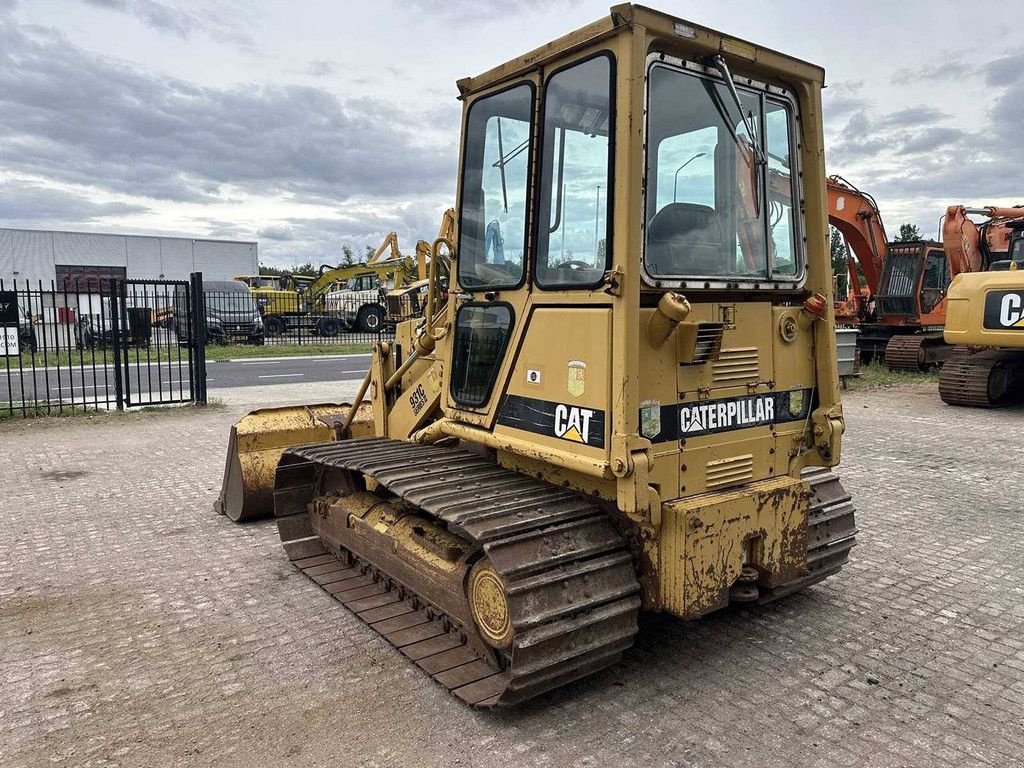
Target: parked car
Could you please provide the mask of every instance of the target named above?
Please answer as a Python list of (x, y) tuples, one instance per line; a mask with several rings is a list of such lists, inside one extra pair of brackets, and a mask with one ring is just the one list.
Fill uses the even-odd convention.
[(19, 304), (19, 325), (18, 329), (19, 345), (22, 351), (27, 350), (34, 354), (38, 348), (36, 335), (31, 316), (27, 310)]
[[(79, 316), (75, 324), (75, 336), (77, 348), (81, 349), (113, 346), (114, 335), (109, 312), (109, 301), (105, 299), (105, 314), (99, 315), (84, 314)], [(145, 307), (127, 307), (126, 312), (126, 325), (119, 329), (122, 347), (147, 347), (152, 339), (153, 318), (152, 311)]]
[[(203, 286), (206, 310), (205, 324), (207, 342), (225, 344), (238, 341), (262, 346), (265, 336), (264, 324), (257, 306), (247, 285), (240, 281), (204, 281)], [(180, 343), (187, 343), (189, 336), (189, 324), (186, 288), (181, 286), (175, 295), (174, 326)]]

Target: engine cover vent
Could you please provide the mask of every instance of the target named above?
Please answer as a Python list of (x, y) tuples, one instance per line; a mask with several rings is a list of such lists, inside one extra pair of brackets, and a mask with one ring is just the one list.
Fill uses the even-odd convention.
[(733, 385), (759, 379), (759, 362), (758, 349), (754, 347), (745, 347), (741, 348), (731, 348), (722, 350), (712, 365), (712, 375), (714, 384), (721, 385)]
[(753, 479), (753, 458), (752, 453), (708, 462), (706, 466), (706, 486), (708, 490), (716, 490), (744, 483)]

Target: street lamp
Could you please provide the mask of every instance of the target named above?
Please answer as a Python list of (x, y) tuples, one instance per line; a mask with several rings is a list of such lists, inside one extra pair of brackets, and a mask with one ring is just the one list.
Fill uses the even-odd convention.
[(674, 177), (673, 196), (673, 203), (677, 202), (677, 185), (679, 172), (693, 161), (705, 155), (705, 152), (700, 152), (690, 158), (676, 169)]

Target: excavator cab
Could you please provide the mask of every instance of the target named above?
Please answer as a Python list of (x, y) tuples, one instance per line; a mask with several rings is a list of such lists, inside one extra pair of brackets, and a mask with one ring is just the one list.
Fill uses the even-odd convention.
[(612, 664), (633, 641), (641, 608), (692, 620), (733, 603), (769, 602), (838, 572), (854, 543), (853, 506), (829, 467), (838, 464), (844, 428), (836, 367), (820, 99), (824, 72), (813, 65), (646, 8), (617, 4), (607, 17), (458, 85), (464, 107), (455, 232), (433, 242), (423, 318), (398, 324), (394, 341), (379, 342), (355, 403), (329, 424), (334, 439), (283, 448), (274, 473), (273, 510), (286, 553), (297, 566), (454, 695), (480, 708), (515, 703)]

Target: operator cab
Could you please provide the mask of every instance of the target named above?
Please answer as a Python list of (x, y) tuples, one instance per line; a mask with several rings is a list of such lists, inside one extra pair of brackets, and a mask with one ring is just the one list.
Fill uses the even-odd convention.
[[(827, 316), (831, 277), (826, 254), (818, 248), (819, 273), (808, 270), (808, 243), (824, 244), (824, 179), (820, 137), (813, 120), (823, 73), (817, 68), (638, 7), (616, 6), (609, 26), (560, 40), (459, 85), (464, 102), (454, 287), (447, 310), (451, 329), (441, 348), (447, 371), (441, 406), (448, 418), (510, 440), (531, 441), (545, 450), (611, 466), (628, 436), (642, 435), (664, 459), (654, 468), (667, 499), (711, 487), (712, 480), (684, 478), (677, 457), (682, 448), (682, 424), (698, 424), (682, 415), (692, 401), (719, 399), (737, 437), (731, 444), (744, 471), (721, 470), (732, 484), (788, 472), (790, 441), (800, 442), (813, 409), (825, 414), (839, 394), (820, 395), (819, 384), (832, 385), (828, 346), (815, 343), (802, 310), (810, 299), (817, 319)], [(709, 445), (689, 447), (702, 474), (723, 450)], [(831, 462), (833, 447), (822, 447), (822, 457)]]

